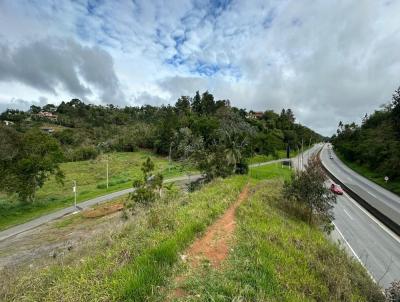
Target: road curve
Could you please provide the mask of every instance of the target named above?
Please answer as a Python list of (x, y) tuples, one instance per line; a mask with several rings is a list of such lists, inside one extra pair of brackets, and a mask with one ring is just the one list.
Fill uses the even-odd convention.
[(400, 230), (400, 197), (374, 183), (347, 167), (336, 155), (329, 145), (325, 145), (320, 154), (321, 161), (326, 169), (337, 179), (354, 194), (354, 198), (359, 197), (361, 200), (366, 202), (365, 206), (381, 220), (396, 232), (399, 234)]
[[(334, 211), (335, 218), (334, 222), (335, 226), (335, 230), (331, 235), (334, 240), (339, 240), (350, 254), (360, 262), (370, 273), (372, 278), (383, 287), (388, 287), (391, 281), (400, 279), (400, 237), (393, 232), (346, 193), (342, 196), (338, 196)], [(371, 186), (363, 186), (363, 182), (356, 173), (345, 167), (337, 167), (344, 164), (334, 155), (325, 145), (320, 154), (321, 161), (324, 166), (328, 168), (331, 173), (350, 188), (357, 188), (357, 193), (365, 198), (371, 195)], [(330, 160), (329, 152), (334, 157)], [(372, 194), (378, 194), (372, 190)]]

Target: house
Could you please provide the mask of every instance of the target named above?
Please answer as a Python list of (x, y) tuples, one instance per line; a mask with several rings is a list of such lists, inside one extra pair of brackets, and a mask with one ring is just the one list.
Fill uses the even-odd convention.
[(51, 112), (43, 111), (42, 111), (38, 113), (37, 116), (43, 118), (48, 119), (53, 121), (57, 121), (57, 115)]
[(14, 123), (14, 122), (6, 120), (4, 120), (4, 124), (7, 126), (13, 125)]
[(262, 119), (262, 118), (264, 114), (263, 112), (257, 112), (251, 111), (247, 114), (247, 118), (250, 119)]

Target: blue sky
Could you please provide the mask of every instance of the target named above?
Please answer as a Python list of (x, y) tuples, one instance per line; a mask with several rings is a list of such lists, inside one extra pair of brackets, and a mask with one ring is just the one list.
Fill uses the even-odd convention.
[(192, 1), (136, 1), (78, 0), (74, 1), (26, 0), (0, 0), (0, 110), (10, 107), (27, 108), (31, 104), (57, 103), (76, 97), (91, 103), (113, 103), (119, 105), (163, 104), (174, 103), (180, 95), (193, 95), (196, 90), (210, 90), (217, 98), (230, 99), (235, 106), (256, 110), (292, 108), (299, 121), (327, 135), (334, 132), (339, 121), (359, 121), (362, 116), (390, 100), (392, 92), (399, 86), (400, 56), (400, 4), (398, 0), (331, 1), (319, 0), (241, 1), (230, 0)]

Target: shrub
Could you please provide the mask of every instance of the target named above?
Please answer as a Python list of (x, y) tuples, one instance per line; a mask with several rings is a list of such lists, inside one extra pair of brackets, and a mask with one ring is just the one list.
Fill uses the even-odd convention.
[(95, 147), (91, 146), (82, 146), (84, 147), (80, 147), (72, 151), (73, 152), (67, 155), (67, 156), (70, 161), (80, 161), (84, 160), (95, 159), (98, 155), (98, 151)]
[(390, 286), (390, 287), (385, 290), (386, 301), (389, 302), (400, 302), (400, 280), (396, 280), (398, 281), (393, 281)]
[(325, 184), (327, 177), (322, 169), (318, 157), (314, 156), (309, 159), (305, 170), (299, 170), (294, 173), (290, 182), (285, 182), (284, 191), (284, 195), (288, 200), (292, 200), (302, 207), (306, 208), (308, 224), (311, 224), (316, 222), (322, 226), (328, 233), (332, 230), (332, 226), (331, 222), (334, 218), (333, 211), (333, 204), (336, 203), (336, 195), (327, 188)]

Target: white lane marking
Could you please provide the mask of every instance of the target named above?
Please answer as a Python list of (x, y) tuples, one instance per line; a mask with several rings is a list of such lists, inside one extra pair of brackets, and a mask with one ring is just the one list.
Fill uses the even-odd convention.
[(377, 283), (375, 279), (364, 264), (354, 250), (341, 232), (340, 230), (334, 222), (332, 222), (339, 234), (343, 239), (344, 241), (350, 249), (353, 254), (355, 257), (359, 262), (366, 270), (372, 280), (376, 283)]
[(369, 191), (366, 190), (367, 193), (378, 199), (378, 197)]
[(350, 214), (345, 210), (347, 209), (344, 209), (344, 212), (348, 215), (351, 220), (354, 220)]
[(344, 191), (344, 195), (365, 214), (379, 226), (387, 233), (396, 241), (400, 244), (400, 240), (398, 236), (395, 234), (388, 228), (382, 223), (373, 216), (366, 210), (355, 201), (346, 193)]

